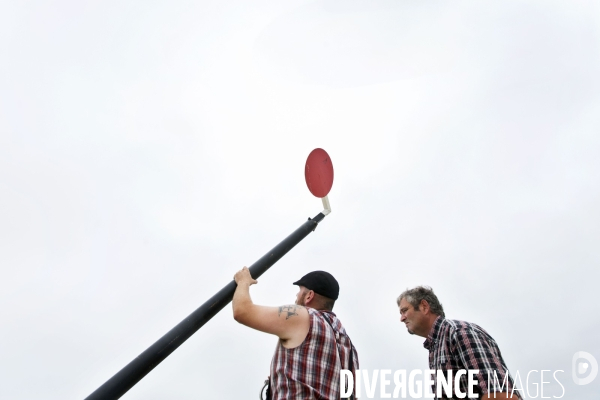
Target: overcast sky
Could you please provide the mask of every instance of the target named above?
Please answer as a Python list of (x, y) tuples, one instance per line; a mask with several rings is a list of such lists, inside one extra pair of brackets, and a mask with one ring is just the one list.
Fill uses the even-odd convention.
[[(500, 2), (366, 1), (69, 1), (2, 1), (0, 10), (0, 399), (83, 399), (225, 285), (242, 266), (251, 264), (323, 207), (306, 189), (303, 173), (306, 156), (317, 146), (329, 151), (336, 173), (330, 200), (333, 211), (314, 232), (263, 276), (250, 291), (256, 303), (274, 306), (294, 302), (297, 288), (290, 283), (313, 269), (329, 270), (340, 281), (341, 293), (335, 309), (358, 350), (362, 369), (399, 369), (428, 368), (421, 337), (410, 336), (400, 321), (395, 299), (406, 288), (421, 284), (433, 286), (450, 318), (477, 322), (495, 338), (511, 371), (557, 370), (568, 399), (595, 399), (600, 391), (600, 377), (586, 387), (573, 384), (571, 358), (576, 351), (587, 351), (600, 360), (600, 304), (598, 300), (600, 220), (600, 5), (593, 1), (505, 1)], [(229, 305), (122, 398), (127, 399), (254, 399), (268, 373), (277, 338), (236, 324)], [(551, 378), (545, 395), (561, 395), (560, 386)]]

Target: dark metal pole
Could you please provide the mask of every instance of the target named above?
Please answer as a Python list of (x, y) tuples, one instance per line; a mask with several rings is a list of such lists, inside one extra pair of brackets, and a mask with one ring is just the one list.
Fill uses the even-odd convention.
[[(236, 281), (232, 281), (141, 354), (86, 398), (86, 400), (99, 400), (118, 399), (137, 383), (215, 315), (232, 300), (236, 287)], [(290, 235), (257, 261), (249, 269), (252, 277), (257, 279), (290, 250), (313, 231), (315, 230), (318, 224), (326, 215), (319, 213), (316, 217), (307, 221)]]

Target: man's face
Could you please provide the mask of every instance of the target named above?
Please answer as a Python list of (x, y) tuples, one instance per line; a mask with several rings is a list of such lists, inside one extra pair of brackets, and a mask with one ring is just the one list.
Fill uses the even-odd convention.
[(299, 290), (297, 294), (295, 303), (296, 305), (305, 306), (305, 302), (306, 296), (307, 296), (309, 291), (306, 287), (300, 286), (299, 285)]
[(400, 302), (399, 309), (401, 317), (400, 321), (406, 324), (407, 329), (410, 334), (420, 333), (422, 329), (423, 321), (424, 317), (420, 310), (416, 310), (410, 303), (403, 298)]

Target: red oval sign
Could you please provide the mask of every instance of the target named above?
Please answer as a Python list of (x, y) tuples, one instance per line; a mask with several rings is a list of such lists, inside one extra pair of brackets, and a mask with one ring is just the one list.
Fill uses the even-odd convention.
[(329, 156), (326, 151), (320, 148), (316, 148), (308, 156), (305, 167), (305, 177), (308, 188), (313, 195), (319, 198), (326, 197), (332, 187), (334, 174), (332, 163)]

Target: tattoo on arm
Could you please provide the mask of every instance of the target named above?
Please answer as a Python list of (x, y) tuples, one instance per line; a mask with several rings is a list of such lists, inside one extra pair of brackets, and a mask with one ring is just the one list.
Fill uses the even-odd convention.
[(294, 316), (298, 316), (297, 312), (296, 312), (299, 307), (300, 306), (294, 305), (288, 305), (284, 306), (280, 306), (278, 315), (281, 316), (282, 312), (286, 314), (286, 320)]

